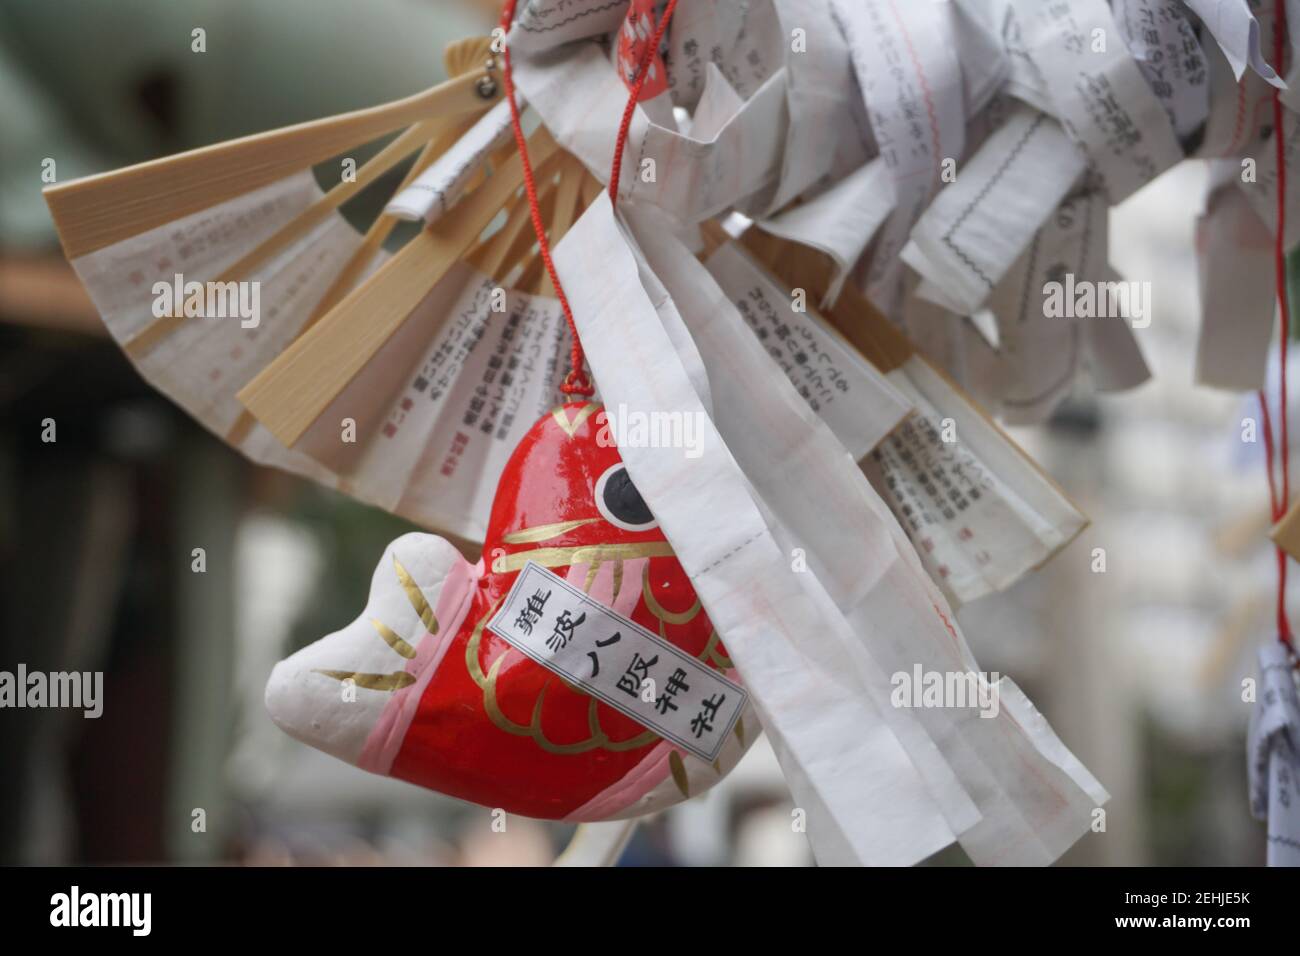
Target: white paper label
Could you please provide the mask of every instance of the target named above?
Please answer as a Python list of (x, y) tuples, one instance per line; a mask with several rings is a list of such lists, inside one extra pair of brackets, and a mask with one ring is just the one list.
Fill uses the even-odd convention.
[(707, 268), (783, 373), (857, 461), (868, 455), (911, 409), (907, 402), (890, 388), (882, 388), (880, 373), (833, 332), (806, 302), (803, 310), (796, 309), (791, 297), (757, 267), (735, 244), (724, 244), (706, 261)]
[(502, 99), (445, 152), (405, 188), (392, 197), (385, 208), (385, 214), (411, 221), (423, 219), (431, 223), (440, 219), (461, 196), (485, 163), (489, 154), (503, 146), (511, 138), (511, 115), (508, 102)]
[[(568, 335), (557, 300), (505, 288), (465, 263), (457, 263), (296, 443), (295, 448), (321, 462), (347, 481), (348, 493), (426, 526), (481, 542), (499, 474), (523, 435), (552, 408), (565, 370)], [(340, 422), (346, 418), (355, 422), (356, 443), (340, 441)]]
[(1279, 642), (1271, 642), (1259, 651), (1260, 683), (1258, 702), (1252, 713), (1247, 742), (1249, 791), (1253, 816), (1268, 823), (1268, 866), (1300, 866), (1300, 805), (1296, 789), (1300, 774), (1300, 759), (1295, 742), (1300, 731), (1300, 700), (1297, 696), (1293, 662), (1287, 649)]
[(1060, 120), (1096, 165), (1111, 203), (1118, 203), (1184, 157), (1166, 111), (1128, 51), (1120, 43), (1106, 44), (1106, 36), (1120, 34), (1105, 0), (1078, 0), (1070, 4), (1019, 1), (1019, 13), (1026, 17), (1025, 32), (1031, 58), (1042, 74)]
[(965, 144), (965, 123), (960, 66), (954, 50), (952, 27), (941, 4), (903, 4), (878, 0), (832, 0), (832, 11), (845, 34), (874, 135), (882, 157), (892, 174), (896, 206), (877, 242), (867, 277), (868, 290), (886, 314), (895, 315), (901, 307), (903, 270), (898, 256), (911, 231), (929, 205), (940, 182), (944, 162), (962, 156)]
[(530, 561), (521, 571), (504, 603), (487, 626), (491, 631), (549, 670), (708, 763), (715, 760), (747, 702), (747, 691), (687, 653), (597, 601), (552, 572)]
[(1269, 84), (1285, 89), (1285, 84), (1267, 61), (1264, 52), (1263, 32), (1248, 0), (1184, 0), (1186, 6), (1195, 12), (1209, 30), (1232, 67), (1235, 76), (1239, 82), (1248, 65)]
[(1209, 67), (1195, 32), (1177, 0), (1114, 0), (1112, 13), (1139, 68), (1170, 117), (1178, 137), (1188, 137), (1206, 121), (1209, 111)]

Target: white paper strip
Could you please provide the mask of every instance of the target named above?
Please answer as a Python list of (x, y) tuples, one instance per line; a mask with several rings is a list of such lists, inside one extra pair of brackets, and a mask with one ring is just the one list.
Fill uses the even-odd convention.
[[(668, 53), (666, 60), (669, 85), (676, 105), (692, 108), (700, 95), (706, 69), (710, 65), (719, 70), (742, 100), (750, 98), (786, 61), (789, 35), (782, 32), (774, 0), (750, 0), (744, 3), (679, 3), (667, 32)], [(661, 16), (663, 4), (650, 0), (639, 0)]]
[(714, 669), (598, 601), (540, 565), (529, 561), (516, 579), (502, 605), (487, 627), (539, 664), (707, 763), (714, 762), (749, 700), (746, 691)]
[[(1264, 388), (1276, 306), (1274, 239), (1242, 191), (1230, 185), (1213, 191), (1208, 197), (1206, 210), (1196, 221), (1196, 243), (1200, 297), (1200, 325), (1196, 361), (1196, 382), (1214, 387), (1240, 391), (1251, 391)], [(1239, 167), (1235, 161), (1226, 161), (1234, 177)]]
[(1128, 296), (1141, 295), (1148, 300), (1142, 306), (1145, 313), (1142, 317), (1133, 316), (1131, 304), (1127, 315), (1098, 315), (1083, 323), (1083, 366), (1094, 388), (1101, 392), (1124, 391), (1138, 387), (1151, 379), (1151, 373), (1137, 340), (1135, 329), (1148, 327), (1151, 321), (1151, 303), (1143, 291), (1146, 287), (1142, 283), (1127, 281), (1108, 267), (1103, 272), (1103, 289), (1126, 288)]
[(828, 324), (808, 308), (796, 310), (789, 294), (756, 268), (734, 243), (721, 246), (707, 261), (708, 269), (770, 357), (813, 410), (819, 415), (856, 461), (864, 458), (913, 412), (913, 403), (840, 337)]
[(1086, 152), (1100, 174), (1110, 202), (1118, 203), (1184, 157), (1166, 112), (1123, 44), (1106, 39), (1121, 36), (1105, 0), (1075, 0), (1071, 4), (1043, 3), (1038, 0), (1016, 0), (1030, 54), (1043, 77), (1057, 116)]
[(1285, 83), (1268, 63), (1262, 45), (1262, 31), (1247, 0), (1184, 0), (1186, 6), (1196, 13), (1211, 33), (1230, 64), (1238, 82), (1248, 66), (1268, 83), (1285, 90)]
[(1087, 161), (1055, 120), (1024, 104), (1016, 108), (1005, 122), (959, 170), (957, 181), (942, 191), (914, 229), (911, 242), (901, 256), (938, 291), (930, 296), (955, 313), (968, 316), (981, 306), (1030, 242), (1038, 229), (1083, 173)]
[(835, 267), (835, 273), (824, 297), (824, 304), (834, 302), (846, 278), (894, 207), (894, 195), (892, 178), (883, 158), (875, 158), (803, 203), (795, 205), (757, 223), (765, 232), (818, 249), (831, 257)]
[[(775, 73), (716, 131), (704, 138), (682, 134), (650, 119), (642, 103), (635, 113), (629, 133), (620, 182), (625, 199), (653, 203), (683, 223), (697, 222), (720, 212), (778, 180), (782, 166), (786, 128), (785, 67)], [(579, 44), (562, 58), (519, 57), (515, 64), (516, 82), (557, 140), (602, 181), (607, 181), (618, 128), (628, 93), (603, 51), (595, 44)]]
[(945, 160), (955, 162), (964, 153), (965, 141), (961, 67), (954, 53), (951, 19), (946, 14), (946, 4), (900, 4), (887, 0), (831, 0), (833, 12), (846, 37), (861, 91), (880, 152), (894, 179), (895, 208), (877, 242), (865, 284), (886, 314), (895, 315), (901, 303), (902, 268), (898, 256), (910, 232), (936, 193)]
[[(1255, 166), (1253, 180), (1248, 182), (1239, 174), (1236, 178), (1237, 184), (1271, 234), (1275, 234), (1277, 227), (1277, 200), (1278, 186), (1276, 140), (1271, 138), (1254, 151)], [(1300, 117), (1288, 110), (1283, 110), (1284, 152), (1287, 171), (1300, 168)], [(1288, 251), (1300, 242), (1300, 191), (1288, 176), (1284, 242)], [(1244, 167), (1238, 161), (1238, 171)]]
[(1261, 140), (1272, 127), (1272, 100), (1273, 88), (1254, 71), (1249, 71), (1238, 81), (1218, 44), (1206, 37), (1201, 49), (1209, 67), (1210, 89), (1210, 113), (1202, 135), (1202, 141), (1192, 155), (1198, 157), (1231, 157), (1236, 159)]
[(963, 82), (964, 111), (968, 121), (984, 110), (1011, 74), (1011, 58), (1007, 53), (1002, 35), (1003, 25), (997, 4), (982, 0), (952, 0), (951, 4), (939, 4), (941, 11), (947, 12), (952, 22), (951, 32), (956, 41)]
[[(781, 578), (797, 580), (798, 590), (823, 617), (823, 627), (804, 632), (799, 645), (805, 662), (819, 640), (828, 651), (839, 644), (869, 701), (889, 700), (884, 675), (920, 664), (937, 669), (971, 670), (975, 662), (901, 531), (846, 452), (782, 375), (771, 381), (771, 363), (756, 342), (735, 338), (742, 321), (735, 311), (717, 307), (703, 313), (681, 310), (707, 364), (720, 361), (732, 374), (715, 376), (715, 403), (724, 437), (758, 496), (754, 501), (780, 547), (806, 546), (807, 571), (746, 574), (746, 556), (762, 553), (743, 537), (738, 547), (716, 540), (720, 515), (728, 528), (737, 515), (716, 499), (699, 502), (715, 516), (694, 515), (685, 527), (675, 528), (671, 519), (707, 495), (694, 481), (707, 480), (706, 488), (732, 502), (721, 476), (699, 476), (694, 465), (667, 477), (661, 472), (676, 459), (629, 449), (624, 454), (631, 472), (634, 459), (646, 471), (634, 477), (683, 561), (707, 607), (708, 594), (732, 596), (736, 624), (770, 623)], [(978, 862), (1049, 862), (1087, 829), (1092, 809), (1105, 793), (1059, 745), (1050, 748), (1044, 735), (982, 718), (972, 709), (902, 710), (886, 705), (884, 714), (950, 821)], [(608, 344), (587, 345), (598, 375), (603, 353), (609, 388), (663, 381), (670, 362), (655, 362), (649, 376), (620, 364), (612, 329), (627, 337), (628, 309), (625, 302), (603, 328)], [(675, 267), (662, 276), (671, 294), (692, 281), (705, 293), (706, 278)], [(586, 303), (593, 313), (609, 300), (607, 287), (594, 281), (593, 297)], [(866, 822), (836, 813), (841, 832), (860, 830)], [(970, 830), (966, 792), (975, 797), (982, 817)], [(703, 334), (712, 325), (724, 347), (706, 347)], [(740, 575), (720, 594), (710, 579)], [(748, 675), (745, 680), (762, 705), (763, 694)], [(783, 472), (771, 470), (775, 459), (788, 465)], [(645, 346), (637, 355), (665, 353)], [(613, 237), (596, 233), (607, 249)], [(652, 408), (668, 406), (645, 395)], [(719, 394), (725, 384), (734, 394)]]
[(520, 6), (508, 39), (512, 52), (550, 50), (575, 40), (599, 36), (617, 30), (623, 22), (629, 4), (628, 0), (528, 0)]
[[(803, 591), (747, 490), (747, 483), (719, 438), (675, 356), (671, 344), (636, 277), (635, 265), (605, 197), (599, 198), (556, 248), (556, 261), (577, 318), (589, 359), (608, 403), (700, 416), (704, 427), (701, 457), (687, 460), (679, 452), (630, 447), (620, 450), (633, 480), (656, 515), (745, 680), (794, 794), (796, 806), (808, 811), (808, 836), (821, 863), (912, 864), (950, 843), (954, 834), (897, 738), (872, 711), (840, 646), (822, 638), (831, 626)], [(599, 271), (588, 268), (597, 255), (605, 265)]]
[[(890, 433), (871, 455), (854, 454), (912, 542), (926, 569), (950, 600), (969, 601), (1006, 588), (1051, 557), (1077, 535), (1087, 523), (1085, 518), (1012, 442), (923, 360), (915, 356), (888, 374), (888, 379), (916, 412)], [(722, 246), (707, 262), (711, 273), (734, 303), (744, 303), (741, 314), (778, 311), (789, 296), (736, 246)], [(817, 408), (803, 392), (797, 374), (777, 361), (790, 383), (815, 412)], [(832, 565), (836, 572), (858, 573), (852, 561)], [(730, 373), (752, 381), (755, 370), (732, 368)], [(836, 507), (836, 520), (845, 521), (844, 507)], [(822, 419), (836, 433), (835, 425), (823, 413)], [(821, 495), (807, 496), (820, 502)]]
[[(794, 577), (841, 641), (866, 693), (906, 748), (963, 843), (979, 862), (1049, 862), (1086, 830), (1095, 801), (1105, 795), (1085, 771), (1072, 778), (1060, 770), (1067, 764), (1082, 771), (1058, 744), (1051, 749), (1011, 721), (1000, 723), (961, 706), (914, 710), (897, 708), (884, 682), (889, 675), (918, 668), (974, 674), (976, 665), (937, 589), (932, 585), (900, 528), (843, 448), (784, 376), (772, 377), (773, 363), (756, 341), (735, 337), (743, 322), (737, 311), (715, 306), (702, 312), (683, 308), (682, 317), (695, 335), (707, 367), (718, 369), (715, 402), (720, 433), (750, 482), (771, 533), (787, 552), (801, 554), (807, 565)], [(674, 294), (692, 281), (684, 269), (667, 268), (664, 281)], [(981, 819), (967, 831), (966, 793), (976, 801)]]
[(1126, 44), (1152, 91), (1165, 108), (1180, 139), (1191, 135), (1206, 121), (1209, 111), (1209, 72), (1207, 62), (1180, 0), (1113, 0), (1112, 11)]
[(828, 0), (775, 0), (774, 6), (779, 21), (773, 25), (775, 49), (785, 52), (787, 112), (789, 122), (779, 183), (747, 204), (745, 210), (758, 219), (781, 209), (828, 176), (845, 155), (858, 155), (866, 161), (868, 130), (858, 128), (859, 112), (846, 106), (859, 100), (847, 43), (834, 22)]
[(1267, 822), (1267, 861), (1269, 866), (1300, 866), (1300, 755), (1300, 702), (1297, 698), (1294, 665), (1286, 648), (1279, 642), (1271, 642), (1259, 651), (1260, 681), (1256, 706), (1252, 712), (1247, 745), (1249, 794), (1253, 816)]
[(1001, 406), (1005, 420), (1016, 425), (1042, 422), (1070, 390), (1084, 358), (1083, 323), (1098, 320), (1094, 314), (1076, 315), (1077, 292), (1089, 289), (1096, 304), (1097, 278), (1107, 275), (1105, 255), (1107, 206), (1104, 197), (1090, 193), (1063, 202), (996, 290), (989, 304), (997, 318), (1004, 385)]
[[(488, 155), (505, 144), (511, 138), (511, 119), (508, 101), (502, 100), (489, 110), (449, 149), (440, 156), (405, 188), (392, 197), (384, 210), (386, 214), (410, 221), (426, 220), (431, 223), (438, 220), (460, 197), (477, 172), (481, 169)], [(524, 106), (522, 97), (516, 96), (520, 109)]]
[(1086, 526), (1087, 520), (1002, 432), (961, 396), (924, 361), (915, 356), (889, 376), (911, 398), (919, 410), (864, 463), (865, 470), (900, 521), (929, 572), (950, 599), (965, 603), (1007, 588), (1059, 552)]

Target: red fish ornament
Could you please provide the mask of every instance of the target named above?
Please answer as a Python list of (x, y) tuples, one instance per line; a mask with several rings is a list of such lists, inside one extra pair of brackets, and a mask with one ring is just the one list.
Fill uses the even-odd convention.
[[(303, 649), (274, 667), (265, 695), (271, 717), (291, 736), (354, 764), (482, 805), (534, 817), (583, 822), (624, 818), (652, 812), (707, 789), (739, 760), (757, 732), (757, 722), (735, 680), (734, 669), (683, 569), (624, 468), (599, 404), (576, 402), (557, 408), (534, 425), (512, 455), (499, 481), (480, 562), (471, 566), (450, 543), (434, 535), (410, 533), (390, 543), (375, 572), (366, 612), (346, 628)], [(539, 662), (517, 638), (513, 643), (488, 626), (504, 603), (514, 608), (512, 588), (526, 566), (529, 577), (513, 627), (539, 623), (543, 596), (572, 605), (567, 624), (548, 625), (550, 648), (571, 637), (582, 665), (567, 676)], [(729, 706), (733, 711), (726, 724), (715, 724)], [(712, 735), (712, 747), (694, 745)], [(629, 619), (645, 631), (618, 624)]]

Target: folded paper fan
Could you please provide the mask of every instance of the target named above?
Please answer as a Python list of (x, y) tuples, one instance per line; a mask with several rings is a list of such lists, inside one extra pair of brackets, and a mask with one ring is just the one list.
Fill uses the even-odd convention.
[[(552, 400), (567, 332), (528, 255), (532, 242), (519, 194), (522, 177), (517, 157), (494, 141), (459, 165), (459, 203), (446, 196), (447, 214), (392, 255), (383, 248), (398, 219), (385, 213), (360, 235), (338, 210), (406, 158), (417, 156), (398, 193), (437, 163), (453, 162), (466, 151), (462, 141), (484, 115), (499, 116), (499, 85), (488, 39), (469, 39), (448, 47), (445, 62), (454, 79), (405, 100), (236, 140), (47, 189), (45, 194), (68, 256), (113, 334), (142, 375), (211, 430), (258, 462), (290, 470), (458, 538), (482, 540), (492, 486), (514, 444)], [(561, 233), (572, 220), (587, 184), (541, 130), (534, 137), (534, 154), (552, 228)], [(311, 166), (400, 129), (396, 137), (327, 192), (320, 189)]]

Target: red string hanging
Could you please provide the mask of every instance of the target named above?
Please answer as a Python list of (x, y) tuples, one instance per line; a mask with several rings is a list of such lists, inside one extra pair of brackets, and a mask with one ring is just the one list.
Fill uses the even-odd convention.
[[(1288, 353), (1289, 337), (1289, 306), (1287, 285), (1285, 243), (1285, 217), (1287, 182), (1284, 116), (1279, 90), (1274, 87), (1272, 97), (1277, 173), (1277, 221), (1274, 249), (1276, 292), (1280, 313), (1279, 422), (1280, 451), (1275, 453), (1274, 436), (1267, 395), (1262, 388), (1259, 393), (1272, 521), (1277, 522), (1285, 515), (1289, 507)], [(1287, 553), (1277, 546), (1278, 589), (1276, 610), (1278, 639), (1295, 653), (1286, 607), (1286, 592), (1288, 561)], [(1274, 62), (1279, 73), (1284, 72), (1286, 25), (1284, 0), (1275, 0), (1274, 19)], [(1280, 471), (1280, 489), (1277, 475)]]
[[(510, 106), (512, 129), (522, 163), (525, 191), (529, 207), (531, 221), (543, 262), (562, 309), (572, 338), (571, 367), (560, 389), (564, 394), (589, 396), (594, 393), (594, 387), (585, 371), (585, 356), (571, 308), (552, 260), (538, 199), (534, 175), (515, 97), (509, 45), (502, 40), (504, 94)], [(642, 52), (635, 80), (619, 128), (611, 172), (609, 193), (612, 204), (616, 202), (621, 163), (630, 124), (651, 60), (658, 48), (678, 0), (670, 0), (650, 42)], [(503, 39), (513, 23), (518, 0), (506, 0), (500, 22)]]
[(649, 64), (659, 47), (668, 24), (674, 12), (678, 0), (669, 0), (665, 8), (663, 16), (656, 28), (647, 47), (643, 51), (637, 69), (636, 78), (628, 99), (620, 124), (609, 179), (609, 195), (612, 205), (617, 202), (622, 160), (631, 121), (644, 83), (649, 73)]

